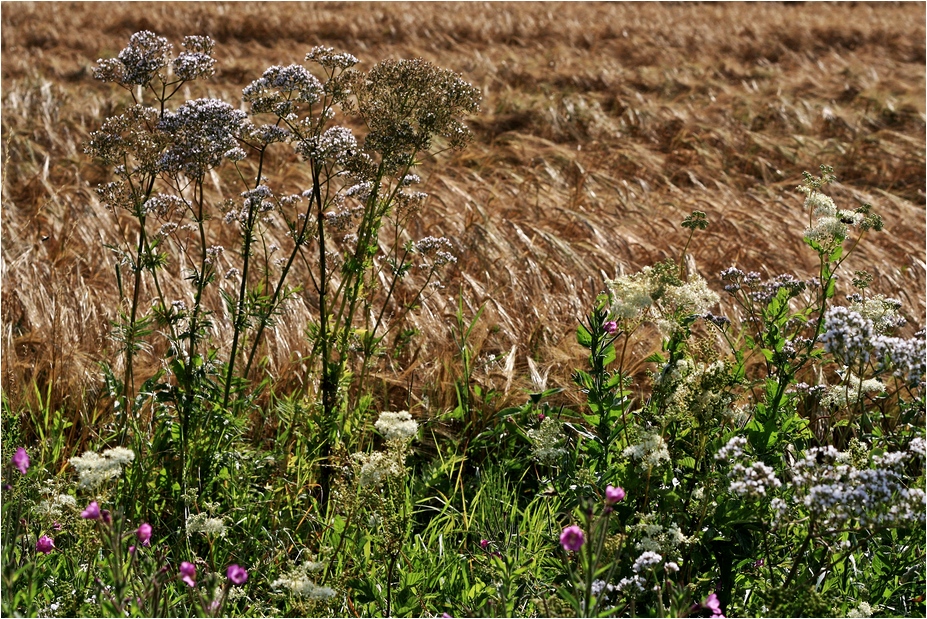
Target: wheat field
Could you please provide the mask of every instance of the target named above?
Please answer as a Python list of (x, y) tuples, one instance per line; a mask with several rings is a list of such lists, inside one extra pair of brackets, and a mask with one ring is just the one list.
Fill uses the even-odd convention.
[[(400, 363), (379, 367), (384, 383), (425, 389), (436, 406), (448, 405), (457, 361), (449, 326), (461, 297), (468, 317), (485, 307), (471, 340), (479, 359), (474, 380), (499, 392), (495, 405), (521, 400), (532, 381), (529, 359), (548, 386), (565, 386), (582, 357), (575, 343), (575, 328), (608, 278), (677, 255), (688, 236), (679, 223), (692, 210), (705, 211), (711, 226), (688, 247), (697, 270), (720, 291), (719, 271), (731, 265), (770, 276), (785, 272), (813, 276), (816, 256), (801, 240), (809, 218), (795, 189), (804, 171), (831, 164), (839, 180), (830, 193), (848, 209), (867, 201), (885, 218), (885, 229), (862, 244), (844, 267), (871, 271), (874, 291), (900, 297), (912, 332), (925, 324), (925, 3), (653, 4), (625, 3), (2, 3), (2, 385), (5, 404), (16, 410), (42, 399), (52, 406), (84, 411), (102, 406), (99, 362), (114, 355), (109, 332), (118, 304), (113, 255), (103, 247), (127, 233), (95, 197), (94, 186), (108, 180), (107, 171), (82, 153), (87, 137), (126, 100), (126, 94), (92, 79), (95, 60), (115, 56), (133, 32), (149, 29), (177, 44), (185, 34), (207, 34), (216, 40), (217, 75), (188, 95), (218, 97), (237, 104), (241, 90), (270, 65), (300, 62), (312, 46), (326, 44), (359, 56), (363, 70), (384, 59), (421, 57), (457, 72), (482, 91), (482, 111), (468, 121), (477, 138), (468, 149), (426, 161), (420, 173), (430, 197), (412, 233), (448, 237), (456, 245), (459, 260), (410, 320), (419, 333)], [(265, 372), (281, 387), (303, 380), (300, 363), (304, 325), (313, 312), (311, 299), (295, 298), (267, 341)], [(293, 162), (276, 182), (295, 190), (305, 185), (308, 172)], [(143, 356), (154, 366), (161, 352), (153, 349)], [(215, 192), (229, 191), (217, 177)]]

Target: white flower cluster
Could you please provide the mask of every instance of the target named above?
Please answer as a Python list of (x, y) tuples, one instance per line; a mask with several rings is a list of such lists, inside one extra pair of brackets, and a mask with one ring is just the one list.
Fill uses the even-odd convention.
[(53, 498), (44, 500), (37, 504), (32, 510), (38, 515), (53, 518), (59, 517), (64, 509), (77, 510), (77, 503), (75, 497), (67, 494), (56, 494)]
[(401, 411), (399, 412), (382, 412), (375, 424), (377, 431), (387, 440), (397, 440), (404, 441), (412, 439), (416, 436), (419, 426), (408, 411)]
[(874, 332), (883, 335), (889, 334), (895, 329), (906, 324), (906, 320), (900, 315), (899, 310), (902, 304), (898, 299), (888, 298), (883, 295), (875, 295), (866, 299), (859, 295), (852, 295), (847, 298), (850, 302), (848, 309), (858, 313), (866, 319), (872, 322)]
[(872, 468), (860, 469), (850, 464), (847, 454), (838, 451), (832, 446), (809, 449), (804, 458), (795, 464), (791, 484), (794, 495), (801, 505), (815, 515), (819, 523), (830, 528), (843, 528), (853, 521), (864, 527), (878, 526), (909, 525), (913, 522), (924, 523), (927, 495), (922, 488), (907, 488), (903, 482), (905, 464), (915, 455), (914, 451), (892, 452), (872, 457)]
[(606, 287), (611, 300), (610, 316), (617, 321), (624, 321), (631, 324), (647, 319), (654, 320), (657, 326), (664, 335), (669, 335), (679, 329), (681, 319), (694, 315), (704, 316), (711, 307), (718, 303), (719, 299), (718, 295), (708, 287), (707, 282), (698, 275), (693, 276), (689, 282), (672, 284), (667, 281), (666, 274), (648, 266), (637, 273), (622, 276), (614, 280), (606, 280)]
[(865, 602), (860, 602), (856, 609), (851, 609), (847, 614), (847, 618), (865, 618), (872, 617), (873, 613), (873, 609), (869, 603)]
[(535, 459), (543, 464), (553, 465), (557, 464), (561, 457), (567, 453), (565, 448), (560, 445), (563, 439), (562, 428), (562, 422), (553, 417), (544, 417), (539, 427), (528, 430), (528, 437), (532, 442), (532, 454)]
[(74, 466), (78, 473), (80, 486), (92, 488), (98, 486), (103, 482), (116, 477), (121, 474), (123, 466), (134, 460), (135, 454), (131, 450), (120, 447), (104, 450), (102, 455), (89, 451), (84, 453), (83, 456), (70, 458), (69, 462)]
[(865, 394), (870, 393), (882, 393), (885, 389), (885, 385), (880, 381), (876, 379), (869, 379), (861, 380), (853, 374), (848, 374), (844, 385), (836, 385), (828, 387), (827, 391), (821, 399), (822, 405), (836, 408), (840, 408), (860, 402)]
[(300, 598), (323, 600), (329, 599), (335, 595), (335, 591), (328, 587), (319, 586), (309, 577), (308, 572), (317, 571), (325, 566), (321, 563), (305, 563), (300, 566), (296, 566), (286, 573), (282, 575), (270, 585), (275, 589), (286, 589), (293, 595)]
[(397, 477), (403, 475), (405, 470), (403, 463), (400, 458), (404, 452), (383, 452), (378, 451), (370, 453), (355, 453), (353, 457), (359, 486), (378, 486), (389, 477)]
[(685, 536), (677, 524), (673, 523), (664, 528), (661, 524), (651, 522), (652, 513), (641, 517), (641, 521), (628, 527), (629, 533), (640, 534), (640, 539), (634, 544), (637, 550), (668, 554), (675, 553), (679, 547), (691, 543), (693, 538)]
[(209, 537), (225, 537), (227, 529), (223, 518), (212, 517), (208, 514), (204, 512), (188, 517), (186, 525), (186, 531), (187, 535), (191, 535), (195, 533), (201, 533)]
[(620, 277), (614, 280), (606, 280), (606, 287), (612, 300), (611, 314), (617, 320), (633, 320), (641, 317), (645, 311), (653, 305), (653, 300), (651, 296), (652, 283), (651, 279), (651, 267), (645, 267), (640, 272)]
[(665, 388), (669, 393), (667, 410), (669, 414), (682, 418), (693, 416), (702, 421), (731, 416), (730, 406), (735, 398), (729, 388), (733, 380), (726, 362), (718, 361), (710, 364), (696, 363), (690, 360), (680, 359), (673, 368), (668, 367), (653, 381)]
[(807, 240), (816, 242), (824, 248), (829, 250), (834, 248), (845, 240), (850, 226), (857, 226), (863, 223), (864, 217), (862, 213), (838, 209), (831, 198), (811, 188), (803, 186), (797, 189), (806, 193), (805, 207), (809, 209), (817, 219), (812, 226), (806, 229), (804, 235)]
[(643, 434), (640, 443), (627, 447), (623, 452), (624, 456), (640, 461), (649, 468), (658, 466), (661, 462), (669, 462), (670, 456), (666, 443), (660, 434), (656, 432)]

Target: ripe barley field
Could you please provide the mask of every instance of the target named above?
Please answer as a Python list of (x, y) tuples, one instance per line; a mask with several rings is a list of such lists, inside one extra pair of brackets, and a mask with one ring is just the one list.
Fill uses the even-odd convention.
[[(457, 351), (449, 328), (460, 298), (467, 317), (485, 308), (470, 338), (476, 358), (474, 381), (497, 394), (487, 407), (522, 401), (533, 371), (550, 386), (565, 385), (583, 355), (575, 343), (575, 326), (603, 287), (603, 280), (679, 254), (688, 232), (679, 225), (691, 210), (705, 211), (711, 226), (688, 247), (696, 269), (718, 290), (720, 270), (732, 265), (771, 276), (785, 272), (811, 277), (817, 258), (801, 239), (809, 218), (795, 189), (803, 173), (831, 164), (840, 180), (829, 192), (843, 209), (869, 202), (885, 219), (885, 229), (860, 246), (844, 268), (873, 273), (873, 291), (899, 296), (911, 325), (924, 325), (925, 304), (925, 3), (663, 3), (50, 3), (2, 3), (2, 385), (5, 403), (13, 410), (38, 404), (106, 415), (98, 362), (113, 359), (110, 322), (120, 307), (112, 253), (104, 247), (129, 234), (126, 222), (104, 209), (93, 188), (110, 179), (106, 170), (83, 153), (83, 144), (104, 119), (125, 105), (129, 95), (92, 78), (95, 61), (116, 55), (134, 32), (148, 29), (178, 44), (185, 34), (209, 35), (216, 40), (217, 75), (188, 94), (239, 102), (241, 90), (272, 64), (299, 63), (314, 45), (328, 45), (357, 55), (364, 70), (383, 59), (420, 57), (455, 71), (482, 91), (481, 112), (467, 121), (476, 138), (466, 150), (425, 161), (420, 172), (430, 197), (410, 233), (448, 237), (455, 244), (459, 260), (410, 319), (415, 334), (401, 353), (378, 367), (385, 400), (426, 397), (436, 408), (451, 405)], [(267, 341), (265, 373), (280, 389), (301, 383), (305, 325), (316, 309), (308, 292), (292, 299)], [(305, 190), (309, 176), (295, 155), (277, 154), (293, 161), (274, 181), (289, 191)], [(236, 196), (227, 178), (216, 175), (212, 187), (218, 197)], [(146, 350), (138, 362), (156, 366), (164, 351)], [(181, 277), (167, 295), (185, 295)], [(227, 317), (217, 316), (217, 335)]]

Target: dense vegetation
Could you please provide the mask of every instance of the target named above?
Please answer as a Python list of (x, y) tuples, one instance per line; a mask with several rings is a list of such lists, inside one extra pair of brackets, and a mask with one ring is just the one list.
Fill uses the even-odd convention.
[[(519, 78), (498, 58), (494, 73), (519, 89), (503, 96), (441, 66), (456, 39), (473, 46), (527, 46), (531, 31), (593, 53), (616, 52), (644, 78), (659, 52), (615, 45), (630, 36), (605, 18), (589, 31), (568, 20), (556, 34), (534, 6), (516, 24), (501, 6), (493, 18), (425, 33), (414, 18), (374, 12), (352, 28), (386, 29), (393, 44), (428, 40), (437, 62), (388, 58), (366, 68), (354, 56), (323, 45), (259, 71), (235, 95), (229, 87), (242, 63), (224, 71), (217, 52), (264, 38), (248, 8), (218, 21), (201, 6), (190, 13), (208, 35), (169, 39), (141, 29), (85, 72), (106, 85), (77, 119), (64, 86), (4, 65), (4, 192), (4, 270), (3, 607), (5, 615), (471, 615), (820, 616), (923, 615), (925, 570), (923, 261), (923, 221), (903, 218), (923, 205), (923, 111), (884, 99), (885, 108), (824, 107), (824, 125), (802, 121), (814, 97), (805, 86), (782, 96), (782, 79), (818, 54), (888, 49), (896, 72), (923, 57), (923, 45), (889, 36), (893, 6), (862, 31), (798, 23), (789, 37), (771, 21), (753, 46), (723, 49), (753, 70), (751, 103), (763, 101), (756, 79), (778, 85), (779, 116), (794, 143), (768, 141), (778, 130), (730, 100), (721, 126), (663, 118), (636, 92), (637, 107), (602, 69), (596, 78), (571, 67), (572, 82)], [(651, 94), (691, 109), (700, 97), (733, 96), (703, 65), (691, 64)], [(67, 35), (26, 20), (34, 8), (16, 5), (4, 18), (4, 52), (12, 35), (32, 50), (55, 49)], [(743, 199), (787, 203), (792, 213), (754, 218), (762, 234), (731, 239)], [(724, 48), (708, 30), (677, 31), (670, 48)], [(8, 290), (29, 271), (56, 273), (56, 290)], [(25, 253), (25, 212), (51, 228)], [(696, 9), (643, 6), (639, 15), (668, 16), (671, 26)], [(865, 149), (897, 154), (892, 166), (875, 168)], [(836, 163), (813, 174), (797, 169), (812, 156)], [(332, 40), (360, 36), (323, 21)], [(274, 27), (299, 40), (298, 19)], [(752, 9), (778, 18), (799, 8)], [(557, 108), (545, 108), (553, 83), (559, 90)], [(628, 243), (647, 226), (658, 235)], [(38, 71), (62, 69), (39, 58)]]

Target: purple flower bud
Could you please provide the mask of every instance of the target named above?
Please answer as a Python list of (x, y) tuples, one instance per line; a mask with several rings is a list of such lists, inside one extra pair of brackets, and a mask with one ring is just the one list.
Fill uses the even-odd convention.
[(96, 501), (92, 501), (87, 507), (86, 509), (81, 512), (81, 518), (95, 520), (100, 518), (101, 514), (99, 506)]
[(182, 581), (191, 587), (195, 587), (195, 580), (196, 568), (194, 564), (185, 561), (180, 564), (180, 573), (182, 577)]
[(618, 325), (616, 321), (606, 321), (603, 326), (604, 331), (611, 335), (615, 335), (618, 331)]
[(615, 487), (608, 485), (605, 492), (605, 501), (607, 505), (613, 505), (623, 500), (626, 494), (622, 487)]
[(139, 526), (136, 534), (139, 541), (142, 545), (146, 547), (150, 546), (150, 540), (152, 533), (152, 529), (151, 525), (147, 523), (144, 523)]
[(489, 543), (489, 541), (485, 539), (481, 539), (480, 544), (480, 546), (482, 549), (486, 549), (488, 547)]
[(20, 446), (15, 453), (12, 459), (13, 465), (19, 470), (21, 474), (25, 475), (29, 469), (30, 463), (30, 459), (25, 449)]

